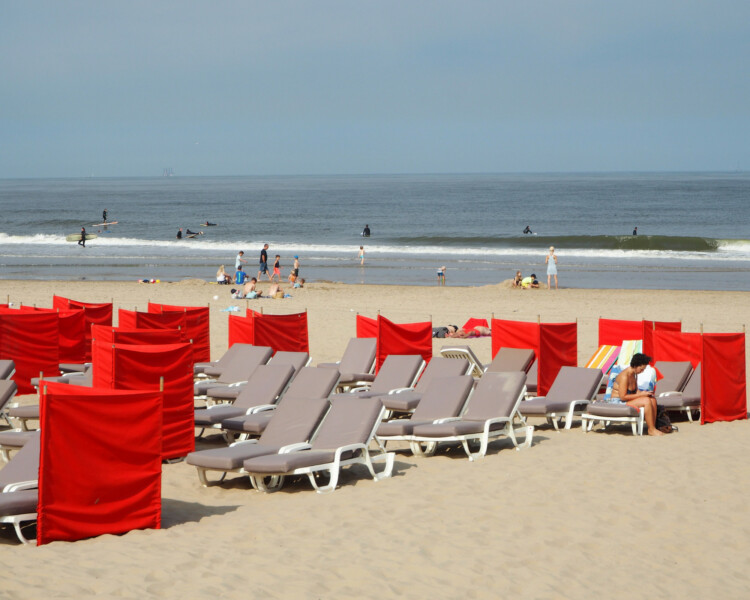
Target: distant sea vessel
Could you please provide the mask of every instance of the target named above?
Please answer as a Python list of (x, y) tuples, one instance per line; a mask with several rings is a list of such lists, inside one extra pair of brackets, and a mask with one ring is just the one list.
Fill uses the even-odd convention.
[(168, 168), (164, 168), (163, 173), (163, 177), (170, 177), (174, 176), (174, 173), (173, 168), (169, 167)]

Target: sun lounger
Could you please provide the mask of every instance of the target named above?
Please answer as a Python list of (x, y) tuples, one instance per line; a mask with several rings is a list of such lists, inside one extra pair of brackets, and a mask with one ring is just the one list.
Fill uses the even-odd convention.
[(575, 415), (580, 414), (595, 397), (601, 383), (602, 373), (599, 369), (592, 369), (581, 367), (562, 366), (546, 396), (532, 398), (523, 402), (519, 409), (524, 418), (533, 417), (542, 417), (558, 431), (558, 418), (565, 417), (565, 429), (570, 429)]
[(0, 454), (4, 462), (8, 463), (11, 459), (10, 452), (19, 450), (30, 440), (38, 435), (38, 430), (31, 431), (18, 429), (13, 429), (0, 432)]
[(341, 392), (349, 387), (363, 386), (365, 382), (373, 382), (377, 342), (376, 338), (351, 338), (340, 361), (336, 363), (319, 363), (318, 367), (338, 369)]
[(231, 362), (222, 372), (216, 380), (197, 381), (194, 385), (194, 389), (195, 399), (208, 400), (207, 391), (213, 387), (217, 387), (228, 384), (239, 384), (247, 381), (254, 370), (259, 366), (267, 363), (270, 359), (273, 353), (271, 347), (255, 346), (250, 346), (242, 351), (241, 355)]
[(59, 366), (60, 370), (63, 375), (70, 373), (82, 373), (88, 370), (91, 365), (90, 361), (89, 363), (60, 363)]
[(511, 372), (515, 371), (528, 372), (535, 360), (535, 354), (533, 350), (502, 347), (498, 351), (491, 363), (485, 366), (485, 372)]
[(284, 403), (289, 398), (324, 399), (329, 397), (335, 388), (338, 381), (338, 373), (335, 369), (311, 367), (304, 367), (294, 379), (276, 404), (270, 404), (256, 407), (250, 415), (226, 419), (221, 422), (221, 427), (229, 433), (238, 433), (247, 437), (251, 435), (256, 436), (261, 435), (272, 418), (276, 408)]
[[(461, 375), (457, 376), (434, 377), (421, 395), (421, 399), (409, 419), (397, 419), (382, 423), (376, 431), (375, 440), (384, 452), (387, 441), (397, 441), (410, 440), (416, 426), (435, 422), (442, 419), (456, 417), (461, 413), (472, 390), (474, 382), (472, 375)], [(459, 362), (452, 359), (442, 359), (449, 362)]]
[(285, 452), (288, 446), (306, 442), (311, 438), (324, 414), (328, 411), (330, 404), (328, 400), (323, 398), (312, 399), (308, 398), (287, 398), (273, 413), (273, 417), (259, 439), (236, 442), (228, 447), (193, 452), (187, 455), (186, 462), (196, 467), (201, 484), (205, 487), (212, 484), (207, 480), (207, 472), (212, 471), (222, 472), (221, 482), (228, 472), (243, 473), (243, 465), (244, 461), (257, 456)]
[[(504, 373), (486, 373), (478, 382), (469, 400), (464, 414), (460, 418), (444, 419), (435, 423), (419, 425), (414, 428), (410, 445), (412, 452), (416, 455), (428, 456), (434, 454), (440, 442), (453, 443), (461, 443), (471, 462), (486, 455), (488, 444), (496, 438), (506, 435), (517, 449), (532, 446), (534, 426), (513, 427), (515, 420), (520, 419), (518, 408), (524, 394), (525, 373), (519, 372), (506, 372)], [(478, 452), (471, 452), (469, 444), (478, 441), (480, 445)], [(524, 441), (519, 444), (516, 434), (524, 433)]]
[[(82, 371), (68, 371), (58, 376), (44, 377), (43, 378), (35, 377), (30, 380), (32, 386), (38, 388), (41, 381), (60, 383), (71, 383), (81, 385), (86, 385), (91, 386), (92, 368), (90, 362)], [(84, 379), (87, 375), (89, 378)]]
[(217, 404), (195, 410), (195, 426), (203, 429), (208, 428), (220, 429), (222, 420), (233, 417), (243, 416), (251, 413), (255, 407), (262, 406), (274, 403), (286, 387), (294, 374), (294, 368), (290, 365), (273, 365), (269, 364), (256, 367), (247, 383), (233, 404)]
[(380, 398), (386, 408), (391, 414), (395, 412), (412, 412), (417, 408), (424, 393), (434, 379), (470, 374), (471, 367), (469, 361), (462, 359), (452, 359), (441, 357), (433, 357), (414, 387), (402, 388), (395, 389)]
[[(332, 492), (336, 488), (341, 468), (348, 465), (361, 464), (366, 466), (375, 481), (391, 476), (394, 458), (393, 453), (382, 453), (371, 457), (369, 445), (386, 409), (377, 398), (365, 398), (352, 394), (334, 399), (330, 408), (311, 444), (300, 444), (283, 454), (261, 456), (244, 461), (243, 469), (250, 474), (251, 482), (256, 489), (267, 492), (275, 491), (281, 488), (287, 475), (307, 475), (310, 482), (318, 493)], [(330, 477), (327, 485), (319, 485), (315, 475), (322, 471), (327, 471)], [(375, 473), (373, 462), (384, 462), (384, 469), (379, 473)]]
[(689, 421), (693, 422), (693, 410), (700, 410), (701, 404), (701, 364), (698, 364), (686, 384), (681, 391), (671, 391), (661, 392), (662, 387), (657, 387), (658, 396), (657, 399), (657, 404), (664, 407), (669, 412), (686, 412)]
[(215, 361), (194, 363), (194, 374), (196, 377), (211, 378), (218, 378), (225, 369), (237, 358), (241, 360), (244, 352), (253, 347), (251, 344), (247, 344), (235, 343), (226, 351), (222, 357)]
[(484, 373), (485, 367), (477, 357), (471, 347), (467, 345), (452, 345), (450, 346), (444, 346), (440, 351), (440, 356), (445, 358), (466, 360), (470, 363), (472, 376), (476, 379), (481, 377)]
[(421, 355), (389, 355), (382, 364), (378, 373), (372, 382), (366, 383), (359, 387), (351, 387), (348, 392), (335, 394), (335, 396), (349, 397), (353, 394), (363, 397), (375, 397), (387, 395), (394, 390), (414, 387), (426, 365)]
[[(624, 404), (600, 401), (589, 404), (582, 416), (582, 425), (584, 432), (591, 431), (595, 422), (601, 422), (606, 430), (612, 423), (619, 423), (630, 424), (633, 435), (642, 435), (644, 424), (644, 410)], [(657, 382), (655, 393), (658, 406), (665, 402), (669, 403), (671, 398), (677, 399), (688, 381), (692, 368), (690, 362), (657, 361), (654, 366), (664, 377)], [(698, 406), (700, 403), (700, 392), (698, 388)]]
[(0, 360), (0, 379), (10, 379), (15, 373), (15, 361), (7, 359), (2, 359), (4, 360)]
[(40, 434), (37, 431), (17, 453), (13, 458), (0, 472), (0, 523), (12, 524), (19, 540), (26, 544), (33, 542), (25, 536), (22, 528), (24, 523), (33, 523), (37, 517), (38, 491), (38, 479), (40, 444)]
[(13, 380), (7, 379), (0, 379), (0, 416), (11, 426), (13, 426), (8, 417), (8, 412), (14, 405), (10, 402), (15, 396), (17, 392), (17, 385)]
[[(285, 366), (290, 366), (294, 369), (293, 376), (302, 368), (308, 365), (311, 360), (309, 354), (305, 352), (300, 352), (278, 351), (266, 364), (270, 365)], [(208, 388), (207, 394), (210, 403), (221, 402), (233, 402), (238, 396), (247, 383), (236, 383), (229, 385), (219, 386)]]

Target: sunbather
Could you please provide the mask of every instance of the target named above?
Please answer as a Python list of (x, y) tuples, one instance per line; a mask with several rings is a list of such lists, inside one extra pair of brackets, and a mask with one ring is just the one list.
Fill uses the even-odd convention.
[(648, 434), (654, 436), (664, 435), (656, 426), (657, 403), (653, 391), (638, 391), (637, 376), (645, 370), (652, 358), (642, 353), (635, 353), (631, 359), (630, 366), (622, 370), (613, 383), (611, 397), (606, 401), (616, 404), (626, 404), (632, 407), (644, 409), (644, 416), (648, 429)]

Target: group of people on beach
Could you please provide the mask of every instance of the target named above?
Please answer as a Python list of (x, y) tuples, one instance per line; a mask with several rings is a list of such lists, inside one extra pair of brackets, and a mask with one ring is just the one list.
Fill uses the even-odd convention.
[[(265, 243), (260, 252), (259, 259), (259, 267), (257, 276), (247, 280), (247, 275), (244, 270), (244, 265), (248, 262), (244, 257), (244, 251), (239, 251), (235, 260), (235, 272), (233, 276), (226, 272), (224, 265), (220, 266), (216, 276), (217, 284), (235, 284), (244, 288), (230, 290), (234, 298), (252, 298), (261, 297), (262, 293), (255, 287), (265, 273), (269, 282), (273, 284), (265, 295), (267, 297), (283, 297), (283, 291), (280, 286), (281, 280), (281, 256), (277, 253), (271, 272), (268, 266), (268, 254), (269, 244)], [(300, 264), (298, 255), (294, 255), (293, 267), (288, 275), (288, 281), (293, 284), (294, 289), (304, 287), (305, 279), (299, 277)]]
[[(555, 289), (558, 289), (557, 264), (557, 257), (554, 246), (550, 246), (549, 251), (545, 258), (545, 262), (547, 266), (547, 288), (551, 290), (551, 283), (554, 277)], [(523, 278), (522, 272), (518, 269), (512, 283), (513, 287), (517, 287), (522, 289), (539, 288), (540, 284), (535, 273), (533, 273), (529, 276)]]

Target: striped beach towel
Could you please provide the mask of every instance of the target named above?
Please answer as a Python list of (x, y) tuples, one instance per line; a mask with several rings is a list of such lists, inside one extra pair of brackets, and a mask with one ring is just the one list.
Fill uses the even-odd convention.
[(585, 366), (587, 368), (597, 368), (601, 370), (603, 374), (607, 374), (615, 363), (620, 353), (620, 346), (606, 345), (602, 345), (597, 350)]
[(630, 365), (630, 362), (634, 354), (642, 352), (643, 340), (624, 340), (616, 364), (624, 368)]

